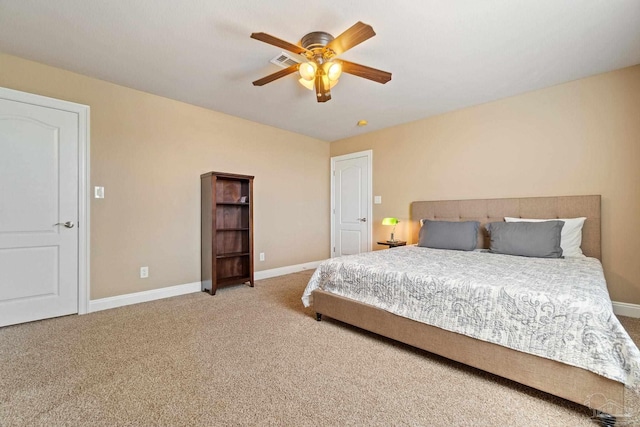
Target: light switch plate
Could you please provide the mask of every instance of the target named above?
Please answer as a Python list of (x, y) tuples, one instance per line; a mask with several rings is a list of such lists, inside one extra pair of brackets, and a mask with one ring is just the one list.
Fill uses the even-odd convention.
[(382, 203), (382, 199), (381, 196), (374, 196), (374, 204), (380, 204)]
[(97, 186), (95, 187), (94, 188), (94, 196), (96, 199), (100, 199), (104, 198), (104, 187)]

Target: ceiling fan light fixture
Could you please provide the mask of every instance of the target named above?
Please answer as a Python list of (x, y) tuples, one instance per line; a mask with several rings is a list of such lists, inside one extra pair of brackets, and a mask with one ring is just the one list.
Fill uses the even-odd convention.
[(311, 83), (314, 79), (316, 74), (317, 68), (316, 64), (314, 62), (308, 61), (310, 62), (305, 62), (300, 64), (299, 69), (299, 73), (302, 79), (307, 81), (311, 81)]
[[(324, 64), (320, 70), (316, 69), (312, 79), (307, 79), (304, 77), (302, 77), (298, 80), (301, 85), (310, 90), (314, 90), (315, 82), (315, 77), (321, 77), (325, 88), (332, 89), (338, 82), (336, 76), (339, 77), (341, 73), (341, 68), (338, 63), (329, 64), (328, 68)], [(325, 70), (331, 70), (332, 74), (328, 74)], [(301, 71), (303, 65), (308, 63), (302, 63), (300, 69)], [(331, 65), (338, 65), (338, 67), (331, 67)]]

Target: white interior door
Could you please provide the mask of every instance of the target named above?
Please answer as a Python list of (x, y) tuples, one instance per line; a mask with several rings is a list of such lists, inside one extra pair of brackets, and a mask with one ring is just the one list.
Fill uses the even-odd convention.
[(0, 326), (71, 314), (78, 312), (78, 249), (79, 123), (78, 114), (0, 97)]
[(372, 196), (371, 169), (372, 151), (366, 151), (332, 158), (332, 257), (354, 254), (370, 251), (372, 231), (371, 222), (371, 200)]

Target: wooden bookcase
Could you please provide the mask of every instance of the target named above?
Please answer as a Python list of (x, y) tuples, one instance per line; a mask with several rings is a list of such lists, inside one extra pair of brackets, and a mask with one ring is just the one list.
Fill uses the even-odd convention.
[(215, 296), (217, 288), (228, 285), (246, 283), (254, 287), (253, 232), (253, 176), (214, 172), (201, 175), (201, 289)]

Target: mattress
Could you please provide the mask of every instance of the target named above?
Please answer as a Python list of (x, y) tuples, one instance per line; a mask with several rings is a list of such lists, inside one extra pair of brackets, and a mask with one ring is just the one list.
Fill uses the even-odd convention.
[(312, 305), (312, 290), (320, 289), (389, 311), (395, 314), (447, 330), (588, 370), (621, 383), (634, 390), (640, 386), (640, 352), (614, 314), (600, 262), (595, 258), (543, 259), (494, 254), (482, 251), (462, 252), (408, 246), (330, 259), (320, 264), (307, 285), (302, 298), (305, 306)]

